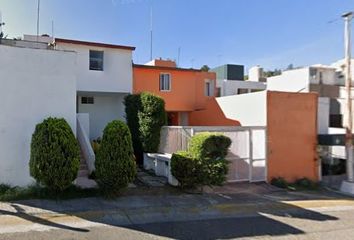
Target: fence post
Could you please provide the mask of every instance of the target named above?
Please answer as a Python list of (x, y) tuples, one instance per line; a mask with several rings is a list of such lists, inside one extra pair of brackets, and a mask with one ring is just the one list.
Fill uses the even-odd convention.
[(252, 130), (253, 129), (249, 128), (249, 181), (252, 182), (252, 175), (253, 173), (252, 174), (253, 162), (253, 139)]

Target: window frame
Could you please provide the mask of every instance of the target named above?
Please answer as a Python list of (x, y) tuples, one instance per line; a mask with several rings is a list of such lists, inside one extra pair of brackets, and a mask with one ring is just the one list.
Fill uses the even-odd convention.
[[(86, 105), (91, 105), (95, 104), (95, 100), (93, 96), (81, 96), (81, 104)], [(84, 100), (85, 98), (85, 102)], [(90, 101), (91, 100), (93, 101)]]
[[(159, 91), (164, 92), (170, 92), (172, 88), (172, 78), (171, 73), (163, 72), (162, 71), (159, 75)], [(167, 89), (162, 89), (161, 78), (162, 75), (168, 75), (169, 77), (169, 89), (165, 90)]]
[[(89, 70), (92, 71), (104, 71), (104, 51), (102, 50), (96, 50), (90, 49), (89, 52)], [(101, 61), (101, 68), (92, 68), (91, 63), (91, 59), (93, 59), (93, 61), (99, 61), (97, 62)], [(102, 59), (96, 58), (91, 57), (91, 52), (97, 52), (102, 53)]]

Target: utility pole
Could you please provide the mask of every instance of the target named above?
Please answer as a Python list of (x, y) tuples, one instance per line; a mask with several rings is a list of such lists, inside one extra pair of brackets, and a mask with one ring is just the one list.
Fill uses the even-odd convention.
[(346, 117), (346, 125), (345, 123), (346, 130), (345, 141), (347, 160), (346, 158), (347, 180), (342, 182), (341, 190), (348, 193), (354, 194), (354, 187), (353, 164), (353, 152), (352, 129), (352, 108), (351, 87), (352, 83), (351, 82), (351, 21), (353, 16), (353, 12), (349, 12), (342, 15), (344, 19), (345, 23), (345, 29), (344, 33), (345, 43), (345, 72), (346, 80), (345, 84), (346, 90)]
[(40, 11), (40, 0), (37, 0), (37, 43), (39, 40), (39, 25)]
[(150, 13), (150, 61), (154, 60), (153, 59), (153, 10), (151, 6)]
[(180, 65), (180, 59), (181, 47), (179, 47), (178, 50), (177, 65), (179, 68)]

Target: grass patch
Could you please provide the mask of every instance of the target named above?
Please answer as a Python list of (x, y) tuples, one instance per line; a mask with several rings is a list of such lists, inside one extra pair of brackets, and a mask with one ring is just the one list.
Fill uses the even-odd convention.
[(27, 187), (12, 187), (8, 185), (4, 184), (0, 184), (0, 201), (11, 201), (15, 200), (36, 199), (45, 199), (62, 200), (78, 198), (95, 197), (102, 195), (99, 189), (83, 189), (72, 185), (68, 188), (62, 192), (54, 192), (46, 188), (40, 186), (36, 184), (35, 185), (31, 185)]

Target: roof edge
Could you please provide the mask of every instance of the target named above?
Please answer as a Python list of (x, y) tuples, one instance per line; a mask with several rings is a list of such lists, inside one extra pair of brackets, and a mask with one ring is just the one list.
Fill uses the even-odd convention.
[(83, 45), (100, 47), (107, 48), (121, 49), (134, 51), (136, 48), (132, 46), (128, 46), (111, 44), (94, 42), (85, 41), (69, 39), (59, 38), (55, 38), (55, 42), (72, 44)]
[[(203, 72), (202, 70), (198, 69), (188, 68), (190, 69), (186, 68), (173, 67), (161, 66), (146, 65), (140, 64), (133, 64), (133, 67), (141, 68), (154, 69), (171, 70), (189, 71), (196, 72)], [(212, 72), (208, 72), (206, 73), (210, 73)]]

